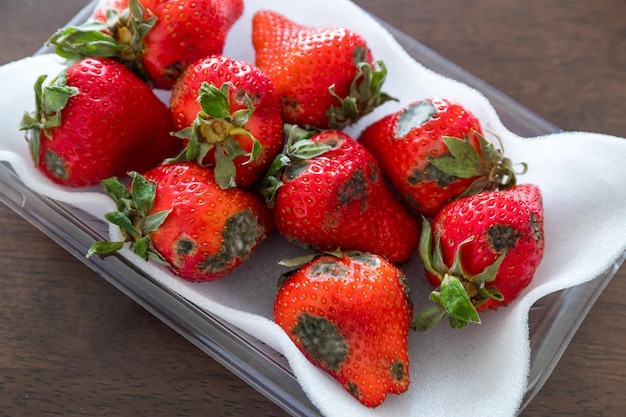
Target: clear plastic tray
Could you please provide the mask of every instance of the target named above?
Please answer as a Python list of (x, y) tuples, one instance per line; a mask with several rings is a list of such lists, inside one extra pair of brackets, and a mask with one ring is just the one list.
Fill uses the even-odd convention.
[[(94, 240), (108, 238), (108, 227), (105, 222), (73, 207), (47, 198), (32, 191), (25, 186), (7, 163), (0, 162), (0, 201), (12, 209), (128, 296), (293, 416), (316, 416), (320, 415), (300, 388), (283, 357), (248, 334), (199, 309), (186, 300), (166, 289), (143, 272), (120, 257), (114, 256), (104, 258), (92, 257), (87, 262), (84, 255)], [(623, 257), (601, 276), (585, 284), (555, 293), (541, 299), (531, 308), (529, 320), (531, 352), (530, 375), (522, 409), (529, 403), (548, 378), (584, 318), (623, 261)], [(560, 131), (556, 127), (413, 39), (389, 25), (381, 22), (416, 60), (433, 70), (477, 89), (491, 101), (504, 124), (513, 132), (525, 137), (539, 136)], [(93, 10), (95, 1), (84, 8), (69, 24), (85, 21)]]

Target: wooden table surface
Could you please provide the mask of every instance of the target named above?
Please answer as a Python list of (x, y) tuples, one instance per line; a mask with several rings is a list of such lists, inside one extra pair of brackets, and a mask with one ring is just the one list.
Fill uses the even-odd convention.
[[(0, 416), (86, 415), (245, 416), (287, 416), (285, 412), (148, 313), (4, 205), (0, 205)], [(626, 137), (626, 3), (622, 0), (575, 1), (571, 0), (504, 1), (486, 0), (356, 0), (359, 5), (403, 31), (563, 129), (593, 131)], [(622, 416), (626, 407), (626, 268), (622, 268), (595, 304), (542, 390), (520, 415), (527, 417), (564, 415), (573, 416)], [(0, 18), (0, 65), (30, 55), (57, 29), (77, 13), (88, 0), (2, 0)]]

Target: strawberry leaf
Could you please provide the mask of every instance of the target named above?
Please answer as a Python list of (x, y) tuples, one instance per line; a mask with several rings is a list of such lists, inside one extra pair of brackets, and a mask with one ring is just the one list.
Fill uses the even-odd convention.
[(127, 199), (129, 200), (132, 199), (132, 194), (124, 184), (116, 177), (111, 177), (101, 181), (106, 193), (110, 196), (114, 198), (114, 200)]
[(300, 267), (310, 262), (320, 255), (318, 254), (309, 254), (298, 257), (294, 258), (289, 258), (283, 259), (279, 261), (279, 265), (290, 267)]
[(132, 201), (132, 195), (126, 186), (122, 183), (121, 183), (117, 177), (112, 177), (102, 181), (102, 185), (106, 193), (112, 198), (116, 205), (118, 211), (127, 215), (127, 216), (131, 216), (134, 209)]
[(443, 275), (447, 269), (443, 261), (443, 256), (439, 239), (436, 240), (433, 247), (432, 231), (432, 227), (429, 221), (424, 216), (422, 224), (422, 229), (418, 248), (419, 254), (426, 271), (437, 277), (441, 280), (443, 279)]
[(262, 181), (261, 193), (270, 208), (274, 207), (275, 197), (279, 189), (283, 184), (281, 177), (283, 170), (290, 162), (289, 158), (283, 154), (278, 154), (269, 166), (265, 176)]
[(92, 244), (86, 255), (87, 259), (95, 254), (102, 256), (105, 256), (113, 253), (123, 248), (125, 242), (119, 242), (97, 241)]
[(485, 190), (506, 189), (510, 188), (516, 184), (516, 176), (526, 173), (527, 164), (521, 163), (522, 170), (516, 172), (510, 159), (504, 157), (502, 149), (497, 149), (492, 143), (488, 142), (480, 132), (474, 131), (480, 145), (480, 152), (466, 139), (461, 139), (453, 137), (443, 137), (444, 141), (450, 153), (428, 161), (440, 171), (450, 176), (465, 179), (474, 178), (473, 183), (462, 193), (458, 197), (471, 195)]
[(55, 120), (54, 124), (48, 123), (44, 125), (47, 127), (55, 127), (60, 125), (60, 111), (66, 106), (69, 99), (73, 96), (77, 95), (79, 91), (76, 87), (68, 86), (65, 71), (62, 71), (52, 82), (41, 90), (41, 109), (48, 118), (52, 115), (59, 115), (59, 121)]
[(220, 89), (206, 82), (203, 82), (198, 93), (198, 101), (200, 102), (202, 110), (208, 115), (214, 118), (225, 119), (231, 119), (231, 112), (229, 98), (229, 90), (233, 83), (223, 83)]
[(153, 250), (148, 251), (148, 260), (155, 263), (159, 265), (170, 267), (170, 265), (161, 254), (152, 249)]
[[(485, 300), (482, 302), (485, 302), (489, 300), (489, 299), (493, 299), (499, 301), (503, 301), (504, 297), (502, 293), (497, 290), (494, 286), (486, 287), (483, 285), (481, 285), (478, 290), (480, 296)], [(483, 304), (480, 302), (475, 305)]]
[(223, 189), (231, 188), (236, 186), (235, 178), (236, 174), (236, 168), (231, 155), (227, 155), (223, 146), (217, 146), (214, 154), (215, 158), (215, 168), (214, 170), (216, 183)]
[(445, 309), (449, 316), (455, 320), (450, 323), (456, 325), (453, 327), (459, 326), (464, 327), (470, 322), (480, 323), (480, 318), (472, 302), (463, 285), (459, 279), (450, 275), (446, 274), (443, 279), (440, 287), (438, 301)]
[(439, 269), (434, 266), (433, 258), (432, 229), (430, 222), (424, 217), (422, 223), (422, 228), (420, 236), (419, 244), (418, 248), (420, 257), (424, 266), (426, 271), (434, 275), (439, 275)]
[(149, 243), (148, 238), (145, 236), (131, 243), (131, 250), (141, 258), (145, 260), (149, 260)]
[[(459, 277), (466, 277), (467, 275), (464, 270), (462, 264), (461, 254), (462, 246), (474, 240), (474, 236), (470, 236), (470, 237), (461, 242), (458, 246), (454, 257), (452, 265), (449, 269), (448, 272), (453, 275)], [(437, 242), (440, 242), (439, 238)]]
[(147, 216), (154, 204), (155, 192), (156, 188), (154, 184), (149, 182), (146, 178), (136, 172), (130, 172), (129, 174), (133, 179), (131, 185), (131, 194), (133, 203), (139, 214), (143, 217)]
[(494, 281), (502, 263), (507, 253), (505, 249), (498, 257), (494, 263), (488, 266), (480, 273), (472, 277), (471, 281), (476, 284), (480, 285)]
[(129, 217), (124, 214), (120, 212), (115, 211), (104, 214), (105, 219), (111, 223), (117, 226), (127, 235), (134, 238), (139, 237), (140, 233), (136, 230), (132, 222)]
[(41, 140), (41, 125), (40, 121), (27, 112), (25, 112), (22, 118), (20, 123), (19, 130), (26, 130), (30, 132), (27, 136), (29, 151), (35, 167), (38, 167), (39, 161), (39, 156)]
[(308, 139), (303, 139), (293, 144), (288, 151), (291, 160), (305, 160), (314, 158), (323, 154), (331, 148), (328, 144), (317, 143), (312, 141)]
[(142, 234), (147, 235), (150, 233), (156, 231), (160, 227), (172, 210), (161, 211), (148, 216), (144, 220), (142, 227)]
[(412, 330), (422, 332), (434, 327), (446, 316), (447, 312), (445, 308), (440, 304), (434, 304), (423, 309), (416, 317), (411, 326)]
[(444, 141), (448, 148), (450, 154), (431, 159), (430, 163), (444, 173), (460, 178), (472, 178), (472, 177), (488, 175), (488, 172), (483, 163), (481, 156), (477, 150), (466, 140), (453, 137), (445, 137)]
[(231, 117), (232, 119), (232, 123), (236, 126), (240, 127), (244, 127), (249, 120), (253, 113), (255, 109), (254, 104), (252, 100), (248, 94), (244, 94), (244, 99), (248, 107), (241, 109), (234, 112)]
[(48, 44), (54, 45), (54, 50), (56, 54), (71, 61), (76, 61), (86, 57), (117, 57), (122, 49), (123, 49), (111, 35), (105, 33), (109, 27), (104, 23), (95, 21), (91, 21), (79, 26), (71, 26), (60, 29), (53, 34), (48, 40)]

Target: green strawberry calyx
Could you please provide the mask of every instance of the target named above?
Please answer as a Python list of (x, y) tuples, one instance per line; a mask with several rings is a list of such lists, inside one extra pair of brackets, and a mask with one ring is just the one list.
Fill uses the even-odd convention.
[(439, 238), (437, 237), (433, 245), (432, 228), (428, 220), (424, 219), (422, 229), (419, 246), (419, 254), (427, 271), (440, 279), (440, 286), (431, 292), (429, 298), (434, 304), (422, 310), (416, 317), (411, 328), (416, 331), (424, 331), (436, 326), (447, 314), (451, 328), (461, 329), (472, 323), (481, 323), (476, 307), (490, 299), (502, 300), (503, 296), (495, 287), (487, 285), (494, 280), (507, 253), (504, 249), (494, 263), (488, 266), (481, 272), (475, 275), (470, 275), (464, 270), (461, 260), (461, 248), (473, 239), (470, 238), (460, 243), (451, 266), (447, 267), (444, 262)]
[[(261, 192), (265, 198), (269, 207), (273, 207), (276, 195), (279, 189), (283, 184), (282, 178), (283, 174), (288, 167), (293, 167), (297, 170), (298, 164), (319, 156), (331, 149), (331, 145), (324, 143), (314, 142), (311, 138), (320, 131), (313, 129), (307, 130), (291, 124), (284, 124), (284, 130), (286, 138), (282, 153), (278, 154), (270, 165), (262, 182), (262, 187)], [(302, 164), (303, 169), (308, 165)]]
[(56, 54), (70, 61), (76, 61), (88, 57), (97, 57), (117, 59), (145, 81), (149, 79), (141, 62), (144, 49), (143, 40), (147, 33), (151, 31), (158, 19), (148, 10), (146, 18), (146, 11), (137, 0), (130, 0), (128, 8), (120, 12), (111, 9), (107, 9), (107, 23), (91, 20), (81, 25), (64, 27), (55, 32), (47, 41), (48, 45), (52, 45)]
[[(198, 91), (198, 100), (201, 105), (201, 109), (191, 126), (174, 133), (175, 136), (188, 141), (181, 153), (173, 158), (166, 160), (167, 162), (195, 161), (201, 165), (206, 165), (204, 160), (209, 151), (214, 150), (215, 164), (215, 178), (218, 185), (223, 189), (237, 186), (235, 179), (236, 173), (235, 158), (243, 156), (248, 158), (244, 164), (254, 161), (261, 154), (262, 147), (259, 140), (245, 127), (254, 111), (254, 106), (250, 97), (246, 94), (244, 95), (248, 108), (241, 109), (231, 113), (229, 91), (233, 86), (231, 82), (224, 83), (218, 88), (204, 81)], [(245, 151), (235, 136), (246, 136), (251, 142), (251, 151)]]
[(61, 110), (66, 106), (69, 99), (80, 92), (76, 87), (68, 86), (65, 71), (63, 71), (48, 84), (44, 85), (47, 75), (42, 75), (38, 77), (34, 85), (35, 99), (35, 111), (31, 113), (25, 111), (19, 125), (19, 130), (30, 132), (27, 138), (31, 155), (36, 167), (38, 164), (42, 132), (46, 139), (52, 139), (51, 129), (62, 125), (61, 115)]
[(87, 252), (87, 258), (95, 254), (102, 256), (109, 255), (121, 249), (128, 241), (130, 250), (145, 260), (150, 260), (162, 265), (169, 265), (163, 257), (154, 247), (150, 238), (150, 234), (158, 229), (172, 210), (161, 211), (150, 214), (153, 207), (156, 194), (156, 185), (135, 171), (128, 174), (132, 179), (130, 190), (116, 177), (105, 179), (102, 183), (105, 191), (116, 203), (117, 210), (105, 214), (105, 218), (111, 223), (119, 227), (124, 240), (112, 242), (106, 241), (95, 241)]
[(334, 85), (329, 86), (329, 92), (341, 104), (338, 106), (333, 106), (327, 110), (326, 114), (329, 119), (329, 127), (332, 129), (342, 129), (352, 124), (365, 115), (370, 113), (377, 107), (388, 101), (398, 101), (397, 99), (382, 91), (382, 88), (387, 76), (387, 70), (383, 60), (375, 61), (375, 67), (370, 64), (366, 61), (367, 49), (363, 47), (357, 47), (354, 52), (354, 61), (357, 71), (351, 83), (349, 95), (342, 98), (336, 94)]
[(505, 190), (514, 186), (517, 181), (516, 176), (526, 173), (528, 167), (526, 163), (519, 163), (522, 169), (516, 173), (514, 163), (508, 158), (504, 157), (503, 150), (497, 148), (478, 132), (474, 132), (480, 142), (480, 153), (466, 140), (449, 136), (443, 138), (450, 153), (433, 159), (429, 161), (435, 168), (447, 175), (463, 179), (476, 178), (472, 184), (459, 196), (465, 196), (488, 190)]

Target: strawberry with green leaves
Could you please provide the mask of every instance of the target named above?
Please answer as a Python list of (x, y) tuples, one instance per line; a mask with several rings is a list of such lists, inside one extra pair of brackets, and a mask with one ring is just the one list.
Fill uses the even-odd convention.
[(250, 186), (261, 179), (276, 155), (283, 149), (283, 130), (279, 98), (271, 81), (261, 70), (252, 64), (221, 55), (215, 55), (200, 59), (189, 66), (172, 89), (170, 106), (178, 136), (187, 142), (184, 150), (176, 160), (194, 160), (201, 164), (214, 167), (217, 181), (224, 188), (235, 186)]
[(489, 189), (506, 188), (515, 184), (515, 174), (512, 162), (484, 138), (480, 122), (477, 117), (460, 104), (447, 99), (429, 98), (411, 103), (401, 110), (383, 117), (366, 128), (359, 139), (378, 160), (384, 175), (412, 209), (426, 216), (433, 216), (449, 201), (462, 195)]
[(364, 38), (353, 31), (342, 27), (310, 27), (299, 24), (274, 11), (264, 10), (255, 13), (253, 20), (252, 38), (256, 56), (255, 63), (271, 77), (281, 98), (284, 119), (286, 123), (325, 129), (340, 129), (351, 124), (391, 98), (381, 90), (386, 77), (386, 69), (382, 61), (373, 62), (372, 54)]
[(169, 110), (157, 97), (149, 87), (119, 62), (105, 58), (87, 58), (73, 64), (49, 81), (45, 75), (40, 77), (35, 84), (35, 113), (25, 112), (19, 128), (26, 131), (31, 154), (38, 169), (54, 182), (73, 187), (96, 185), (109, 176), (123, 175), (130, 170), (146, 170), (160, 163), (163, 159), (176, 154), (180, 148), (180, 141), (170, 135), (174, 127)]
[(128, 242), (131, 250), (142, 258), (166, 265), (183, 279), (196, 282), (212, 281), (228, 274), (248, 259), (252, 253), (273, 229), (271, 214), (262, 198), (255, 194), (238, 188), (222, 189), (216, 184), (213, 171), (192, 162), (161, 164), (142, 174), (131, 172), (132, 182), (128, 188), (115, 177), (103, 181), (106, 191), (116, 203), (118, 210), (105, 215), (106, 219), (119, 227), (125, 240), (116, 242), (98, 241), (89, 249), (88, 256), (95, 254), (106, 255), (119, 250)]
[(458, 199), (446, 205), (434, 218), (432, 226), (425, 220), (420, 245), (420, 253), (429, 282), (435, 287), (430, 297), (434, 305), (423, 310), (415, 321), (415, 329), (422, 330), (430, 328), (447, 315), (452, 327), (461, 328), (473, 322), (481, 322), (477, 312), (498, 308), (510, 304), (532, 280), (544, 254), (544, 215), (541, 191), (536, 185), (522, 184), (503, 191), (485, 191)]
[(322, 251), (334, 250), (338, 248), (345, 250), (357, 250), (379, 254), (394, 262), (407, 262), (417, 248), (419, 237), (419, 223), (394, 195), (383, 180), (376, 161), (360, 143), (343, 132), (334, 130), (320, 131), (309, 131), (287, 125), (286, 129), (288, 138), (283, 153), (279, 154), (270, 168), (263, 182), (263, 191), (272, 210), (276, 227), (281, 234), (294, 244)]
[(222, 53), (228, 33), (233, 25), (243, 13), (243, 0), (198, 0), (194, 1), (174, 0), (110, 0), (105, 2), (94, 12), (93, 19), (80, 26), (72, 26), (58, 30), (48, 41), (54, 46), (56, 53), (66, 58), (75, 59), (90, 56), (108, 57), (118, 59), (147, 81), (156, 87), (170, 89), (184, 70), (190, 63), (208, 55)]
[(408, 341), (413, 309), (406, 278), (402, 271), (382, 257), (377, 255), (353, 251), (328, 253), (314, 258), (286, 277), (281, 284), (274, 303), (274, 320), (287, 334), (310, 361), (333, 376), (345, 389), (363, 404), (369, 407), (378, 407), (390, 393), (399, 394), (406, 391), (410, 382), (408, 348)]

